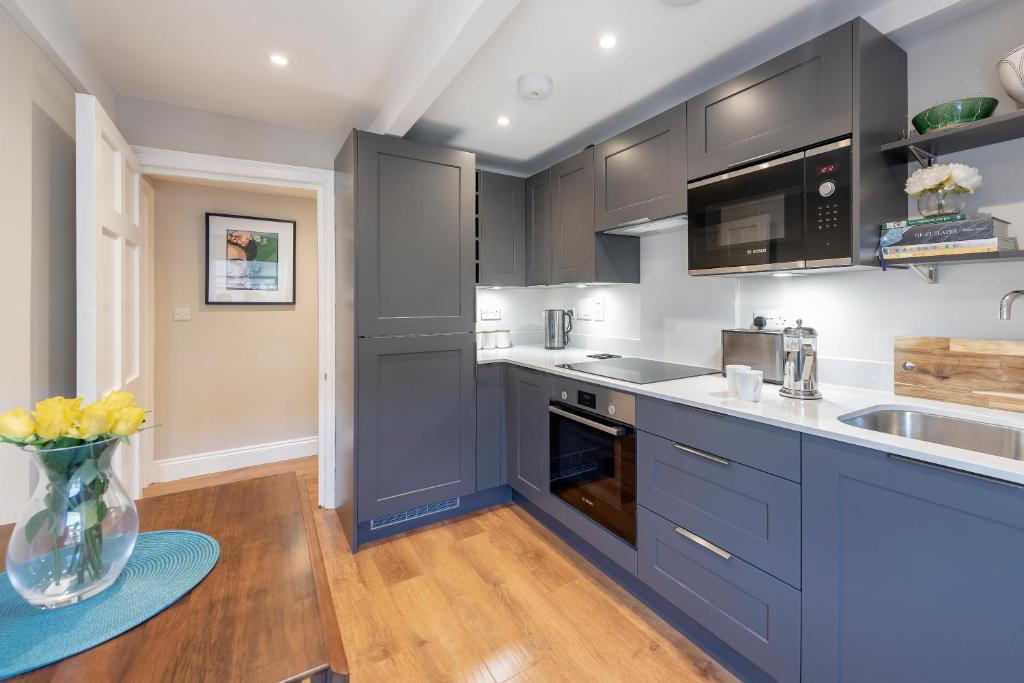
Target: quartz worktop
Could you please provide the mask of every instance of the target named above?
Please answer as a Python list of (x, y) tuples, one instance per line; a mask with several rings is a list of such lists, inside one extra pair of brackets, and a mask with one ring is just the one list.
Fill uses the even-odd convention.
[(780, 397), (776, 386), (765, 384), (760, 403), (745, 402), (728, 394), (725, 380), (720, 374), (641, 385), (559, 368), (560, 364), (584, 362), (594, 350), (575, 348), (548, 350), (540, 346), (519, 346), (507, 349), (478, 350), (477, 363), (508, 363), (628, 392), (777, 426), (994, 478), (1024, 484), (1024, 462), (978, 452), (880, 433), (844, 424), (838, 417), (876, 406), (911, 407), (928, 412), (1024, 429), (1024, 415), (1015, 413), (956, 404), (897, 396), (893, 393), (835, 385), (821, 385), (822, 399), (808, 402)]

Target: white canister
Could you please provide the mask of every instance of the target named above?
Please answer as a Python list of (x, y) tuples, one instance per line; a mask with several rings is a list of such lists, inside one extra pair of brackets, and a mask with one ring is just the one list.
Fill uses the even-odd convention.
[(479, 333), (482, 340), (481, 344), (481, 348), (486, 350), (495, 348), (495, 333), (492, 329)]
[(510, 333), (509, 329), (495, 330), (495, 347), (499, 349), (506, 349), (512, 346)]
[(732, 364), (725, 366), (725, 372), (729, 395), (737, 396), (736, 373), (739, 370), (749, 370), (751, 369), (749, 365)]

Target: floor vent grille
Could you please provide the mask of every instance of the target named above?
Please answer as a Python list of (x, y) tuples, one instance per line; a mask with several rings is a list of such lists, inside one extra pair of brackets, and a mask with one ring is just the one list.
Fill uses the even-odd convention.
[(460, 507), (460, 498), (457, 497), (438, 502), (420, 506), (375, 519), (370, 521), (370, 529), (374, 530), (449, 510)]

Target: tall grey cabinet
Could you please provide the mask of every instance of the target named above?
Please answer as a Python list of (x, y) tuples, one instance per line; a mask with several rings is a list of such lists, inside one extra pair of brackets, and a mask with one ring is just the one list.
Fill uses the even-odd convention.
[(474, 154), (353, 130), (336, 160), (336, 214), (338, 434), (336, 476), (341, 492), (339, 515), (354, 549), (375, 525), (418, 507), (469, 494), (476, 490), (475, 296), (474, 229)]

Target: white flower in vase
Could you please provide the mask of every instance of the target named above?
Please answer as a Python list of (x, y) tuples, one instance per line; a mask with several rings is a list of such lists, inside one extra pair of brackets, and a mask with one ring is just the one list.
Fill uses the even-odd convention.
[(950, 173), (950, 178), (946, 183), (943, 188), (946, 192), (963, 192), (972, 194), (982, 185), (982, 177), (977, 168), (972, 167), (965, 164), (957, 163), (951, 163), (947, 165)]
[(951, 180), (952, 175), (949, 166), (944, 164), (937, 164), (932, 166), (918, 169), (907, 179), (905, 191), (908, 195), (919, 196), (926, 192), (933, 191), (941, 188)]

